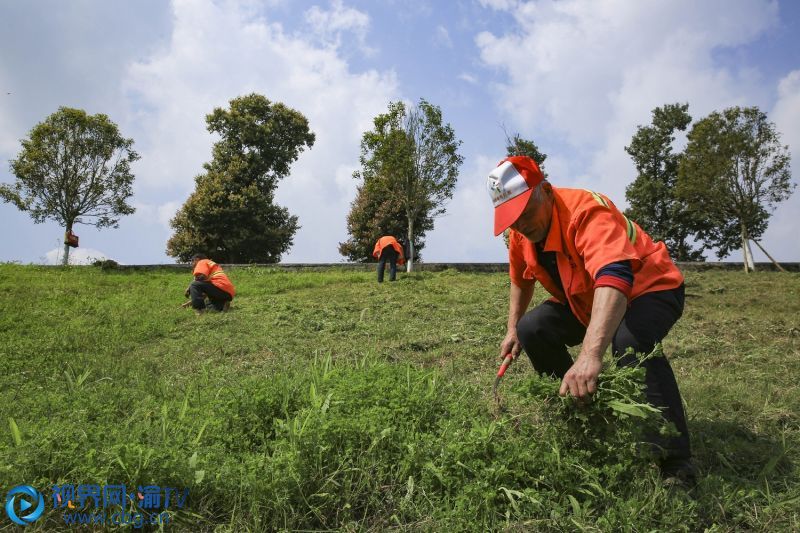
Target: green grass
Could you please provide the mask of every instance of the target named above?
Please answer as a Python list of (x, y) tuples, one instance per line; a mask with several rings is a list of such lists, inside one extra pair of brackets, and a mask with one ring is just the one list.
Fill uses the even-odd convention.
[[(36, 531), (65, 528), (60, 511), (52, 510), (50, 486), (63, 483), (157, 485), (191, 489), (186, 508), (174, 512), (168, 531), (352, 530), (380, 530), (703, 531), (793, 531), (800, 529), (800, 279), (797, 274), (687, 273), (687, 311), (664, 343), (685, 400), (701, 483), (691, 492), (663, 487), (652, 461), (631, 444), (659, 419), (625, 414), (642, 398), (637, 372), (608, 370), (604, 391), (586, 411), (556, 397), (557, 383), (535, 376), (526, 360), (513, 365), (501, 389), (508, 410), (499, 414), (492, 403), (491, 390), (507, 309), (508, 280), (503, 274), (420, 273), (378, 286), (373, 273), (338, 270), (303, 274), (256, 268), (229, 271), (239, 293), (230, 313), (199, 316), (178, 307), (190, 274), (165, 270), (144, 272), (0, 265), (0, 490), (24, 483), (41, 489), (47, 500), (46, 515), (26, 529)], [(4, 515), (0, 529), (13, 529)]]

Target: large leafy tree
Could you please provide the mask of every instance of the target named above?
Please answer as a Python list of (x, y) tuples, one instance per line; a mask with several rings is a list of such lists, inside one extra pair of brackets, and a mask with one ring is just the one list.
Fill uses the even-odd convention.
[(217, 108), (206, 117), (209, 132), (219, 134), (220, 140), (213, 145), (212, 160), (204, 165), (205, 172), (196, 177), (196, 189), (170, 222), (176, 233), (167, 242), (167, 254), (186, 262), (194, 253), (202, 251), (218, 262), (277, 262), (291, 244), (298, 225), (297, 217), (290, 215), (287, 209), (274, 204), (274, 194), (279, 181), (288, 175), (291, 165), (305, 148), (313, 145), (315, 138), (304, 115), (280, 103), (273, 103), (262, 95), (251, 94), (230, 100), (230, 109)]
[(775, 125), (767, 120), (767, 115), (755, 107), (744, 108), (732, 107), (721, 112), (715, 112), (694, 124), (688, 136), (688, 143), (679, 167), (678, 193), (694, 216), (704, 219), (707, 225), (698, 235), (708, 246), (716, 248), (718, 257), (724, 258), (733, 250), (742, 248), (745, 258), (745, 269), (752, 268), (752, 256), (749, 245), (750, 240), (758, 240), (768, 227), (769, 218), (776, 205), (790, 196), (796, 185), (791, 182), (789, 147), (781, 144)]
[[(361, 184), (358, 188), (356, 197), (351, 204), (351, 209), (347, 217), (347, 228), (350, 238), (339, 245), (339, 250), (342, 255), (353, 261), (366, 262), (371, 260), (374, 245), (378, 238), (385, 235), (391, 235), (401, 237), (406, 235), (408, 226), (405, 209), (393, 199), (388, 179), (377, 177), (369, 181)], [(422, 211), (414, 224), (414, 241), (415, 259), (419, 258), (424, 245), (425, 233), (433, 228), (433, 218), (428, 215), (427, 211)]]
[(363, 133), (360, 158), (362, 169), (353, 175), (365, 184), (375, 180), (385, 180), (385, 195), (405, 213), (406, 233), (409, 250), (408, 271), (413, 271), (414, 246), (420, 235), (417, 225), (445, 213), (445, 203), (453, 196), (459, 168), (464, 159), (458, 152), (461, 141), (456, 139), (453, 128), (443, 120), (440, 108), (422, 99), (416, 106), (408, 106), (401, 102), (390, 103), (387, 113), (379, 115), (374, 119), (373, 129)]
[[(29, 213), (36, 224), (49, 219), (56, 221), (70, 234), (76, 224), (92, 225), (96, 227), (117, 227), (120, 216), (131, 214), (136, 210), (126, 202), (132, 195), (133, 176), (130, 165), (140, 157), (132, 148), (133, 140), (122, 137), (117, 126), (104, 114), (88, 115), (84, 110), (62, 107), (32, 129), (28, 138), (22, 141), (22, 149), (17, 158), (11, 161), (11, 170), (17, 179), (12, 185), (0, 185), (0, 198)], [(69, 260), (69, 246), (65, 243), (62, 261), (65, 266)]]
[(636, 179), (625, 189), (629, 207), (624, 214), (639, 224), (656, 240), (664, 241), (676, 261), (694, 261), (703, 260), (703, 249), (694, 247), (690, 238), (703, 227), (702, 217), (696, 217), (683, 200), (676, 195), (679, 162), (683, 154), (672, 151), (676, 132), (686, 130), (692, 119), (688, 112), (688, 104), (669, 104), (652, 110), (652, 123), (647, 126), (639, 126), (630, 143), (625, 149), (632, 159), (638, 173)]

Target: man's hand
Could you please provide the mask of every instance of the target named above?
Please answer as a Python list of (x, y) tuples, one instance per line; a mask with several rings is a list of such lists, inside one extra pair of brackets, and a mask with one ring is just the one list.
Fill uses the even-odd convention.
[(559, 393), (563, 397), (568, 392), (577, 399), (582, 402), (589, 400), (590, 396), (596, 392), (597, 380), (602, 368), (602, 360), (596, 357), (587, 355), (580, 355), (564, 376)]
[(517, 358), (521, 351), (522, 347), (517, 337), (516, 332), (513, 331), (509, 331), (501, 344), (500, 351), (500, 358), (503, 359), (509, 354), (511, 354), (513, 359)]
[(581, 352), (573, 365), (567, 372), (563, 378), (559, 393), (562, 397), (568, 392), (582, 402), (588, 401), (590, 395), (596, 391), (597, 379), (602, 368), (602, 357), (611, 341), (613, 336), (626, 312), (627, 304), (627, 298), (625, 294), (616, 288), (601, 286), (595, 290), (591, 317), (582, 346)]
[(512, 282), (510, 286), (509, 311), (507, 325), (507, 334), (501, 344), (500, 351), (500, 358), (503, 359), (510, 353), (515, 360), (522, 350), (522, 346), (519, 341), (516, 334), (516, 326), (520, 319), (524, 314), (533, 296), (533, 285), (525, 288), (520, 288)]
[(184, 293), (184, 296), (187, 298), (189, 298), (190, 294), (190, 290), (188, 286)]

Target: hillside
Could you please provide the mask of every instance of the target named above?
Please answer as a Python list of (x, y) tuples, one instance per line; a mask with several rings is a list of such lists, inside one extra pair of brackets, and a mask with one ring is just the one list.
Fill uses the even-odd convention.
[[(504, 274), (423, 272), (378, 286), (373, 273), (336, 270), (308, 273), (241, 267), (229, 273), (239, 292), (229, 313), (199, 316), (179, 307), (190, 274), (168, 270), (104, 272), (95, 267), (50, 268), (4, 264), (0, 268), (0, 487), (29, 484), (43, 493), (46, 513), (28, 531), (64, 529), (66, 508), (54, 509), (52, 485), (123, 485), (140, 494), (147, 485), (190, 492), (180, 508), (172, 499), (168, 530), (258, 531), (279, 529), (414, 530), (643, 530), (782, 531), (800, 530), (800, 273), (687, 272), (687, 306), (683, 317), (664, 343), (685, 400), (701, 483), (691, 492), (662, 486), (656, 468), (630, 444), (653, 420), (640, 408), (636, 372), (609, 370), (605, 394), (585, 411), (557, 398), (555, 381), (535, 377), (526, 359), (511, 367), (501, 391), (507, 409), (499, 413), (490, 397), (499, 345), (504, 332), (508, 282)], [(84, 513), (100, 512), (89, 498)], [(121, 506), (108, 506), (106, 519)], [(4, 516), (0, 528), (12, 527)], [(537, 288), (536, 301), (547, 295)]]

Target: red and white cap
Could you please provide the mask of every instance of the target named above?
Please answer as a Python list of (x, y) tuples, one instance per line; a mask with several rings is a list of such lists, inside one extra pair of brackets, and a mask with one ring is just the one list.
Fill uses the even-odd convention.
[(544, 177), (536, 162), (528, 156), (515, 156), (504, 159), (489, 175), (487, 181), (487, 188), (495, 208), (494, 232), (497, 236), (515, 222), (525, 208), (533, 189), (543, 181)]

